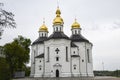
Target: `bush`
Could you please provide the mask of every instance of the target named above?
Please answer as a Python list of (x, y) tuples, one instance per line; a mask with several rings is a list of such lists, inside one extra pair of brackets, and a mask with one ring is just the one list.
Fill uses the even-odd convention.
[(10, 80), (10, 75), (9, 66), (6, 62), (5, 58), (0, 57), (0, 80)]

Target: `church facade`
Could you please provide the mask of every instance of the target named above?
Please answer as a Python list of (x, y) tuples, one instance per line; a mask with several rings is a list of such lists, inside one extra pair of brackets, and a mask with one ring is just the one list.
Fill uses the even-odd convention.
[(82, 77), (80, 76), (87, 77), (93, 77), (93, 69), (92, 52), (92, 43), (81, 35), (81, 27), (79, 23), (75, 20), (71, 27), (71, 31), (72, 33), (70, 37), (64, 34), (64, 29), (63, 31), (64, 26), (64, 22), (60, 15), (61, 13), (60, 9), (58, 7), (56, 11), (56, 16), (54, 20), (53, 21), (53, 32), (49, 37), (48, 34), (48, 29), (45, 24), (45, 22), (43, 22), (43, 24), (39, 29), (39, 35), (38, 39), (35, 40), (32, 45), (31, 62), (31, 77)]

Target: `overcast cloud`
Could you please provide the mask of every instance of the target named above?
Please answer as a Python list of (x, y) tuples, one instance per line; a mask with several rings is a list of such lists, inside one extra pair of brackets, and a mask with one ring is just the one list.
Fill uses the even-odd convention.
[[(70, 31), (72, 23), (74, 22), (74, 18), (76, 17), (78, 22), (80, 23), (82, 30), (82, 34), (89, 40), (93, 43), (93, 54), (94, 70), (101, 70), (103, 69), (102, 64), (103, 61), (105, 70), (113, 70), (120, 69), (120, 0), (60, 0), (59, 2), (59, 6), (61, 10), (62, 14), (61, 15), (64, 21), (64, 32), (69, 36), (71, 35), (71, 31)], [(10, 42), (16, 37), (19, 35), (21, 35), (31, 39), (33, 43), (33, 41), (38, 38), (38, 30), (40, 26), (41, 26), (43, 22), (43, 18), (45, 18), (45, 22), (48, 27), (49, 31), (49, 35), (51, 34), (53, 30), (52, 27), (52, 22), (55, 16), (55, 12), (57, 7), (57, 0), (1, 0), (0, 2), (2, 2), (4, 3), (4, 7), (1, 7), (4, 9), (13, 12), (15, 15), (15, 19), (17, 24), (17, 28), (15, 29), (4, 29), (4, 32), (1, 40), (0, 41), (0, 45), (4, 45), (6, 43)]]

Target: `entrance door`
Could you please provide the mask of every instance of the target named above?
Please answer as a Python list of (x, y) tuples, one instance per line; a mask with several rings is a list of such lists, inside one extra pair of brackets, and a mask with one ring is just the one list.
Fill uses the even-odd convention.
[(59, 70), (57, 68), (56, 73), (56, 77), (59, 77)]

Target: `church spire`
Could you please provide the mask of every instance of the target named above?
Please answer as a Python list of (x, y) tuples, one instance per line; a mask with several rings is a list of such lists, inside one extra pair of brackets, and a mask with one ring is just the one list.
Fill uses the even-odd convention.
[(58, 5), (56, 12), (56, 16), (54, 20), (53, 21), (53, 25), (63, 25), (64, 24), (63, 20), (60, 15), (61, 15), (61, 12)]

